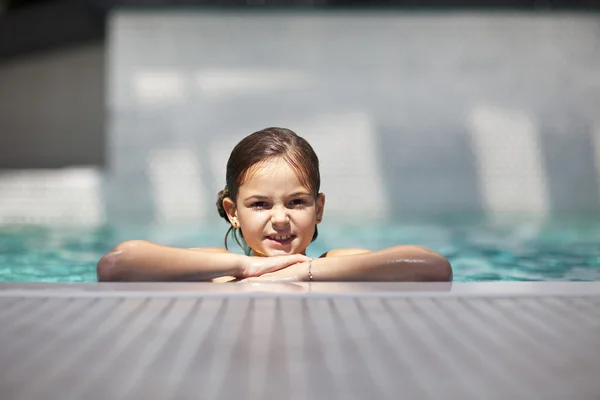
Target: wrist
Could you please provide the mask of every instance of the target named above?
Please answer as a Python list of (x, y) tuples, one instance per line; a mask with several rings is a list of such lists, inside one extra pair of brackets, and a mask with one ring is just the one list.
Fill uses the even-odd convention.
[(233, 270), (231, 271), (231, 275), (240, 278), (246, 278), (247, 272), (247, 266), (249, 257), (245, 255), (239, 254), (232, 254), (233, 264)]
[(315, 281), (314, 280), (314, 276), (312, 272), (312, 265), (313, 259), (309, 259), (307, 267), (307, 270), (306, 281), (311, 282)]

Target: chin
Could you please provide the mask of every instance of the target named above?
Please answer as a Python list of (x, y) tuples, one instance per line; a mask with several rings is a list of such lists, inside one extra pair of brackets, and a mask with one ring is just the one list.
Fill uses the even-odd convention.
[(267, 256), (281, 256), (286, 255), (297, 254), (291, 249), (267, 249), (266, 248), (265, 253)]
[(302, 252), (295, 246), (289, 246), (277, 248), (275, 248), (268, 246), (270, 247), (264, 247), (261, 249), (259, 249), (259, 252), (264, 255), (269, 257), (274, 256), (280, 256), (297, 254), (301, 254)]
[(279, 245), (273, 244), (268, 241), (264, 241), (266, 242), (260, 243), (259, 252), (267, 256), (278, 256), (295, 254), (296, 247), (293, 242), (291, 242), (285, 245)]

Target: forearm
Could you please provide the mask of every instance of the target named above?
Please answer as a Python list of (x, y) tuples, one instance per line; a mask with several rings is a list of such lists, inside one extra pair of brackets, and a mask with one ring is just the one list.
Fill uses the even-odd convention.
[(311, 269), (315, 281), (447, 281), (452, 280), (452, 269), (447, 259), (439, 254), (417, 246), (397, 246), (391, 248), (368, 253), (335, 257), (327, 257), (313, 260)]
[(242, 255), (227, 253), (206, 252), (194, 250), (173, 248), (143, 241), (129, 241), (118, 246), (99, 261), (97, 268), (98, 281), (200, 281), (228, 275), (238, 276), (241, 268), (241, 261)]

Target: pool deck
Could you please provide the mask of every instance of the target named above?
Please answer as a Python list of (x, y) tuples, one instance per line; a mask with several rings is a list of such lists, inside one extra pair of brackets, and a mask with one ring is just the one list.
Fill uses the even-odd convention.
[(600, 282), (500, 282), (478, 283), (318, 283), (246, 283), (224, 284), (198, 283), (92, 283), (84, 284), (0, 283), (0, 399), (25, 399), (307, 399), (400, 399), (600, 399)]

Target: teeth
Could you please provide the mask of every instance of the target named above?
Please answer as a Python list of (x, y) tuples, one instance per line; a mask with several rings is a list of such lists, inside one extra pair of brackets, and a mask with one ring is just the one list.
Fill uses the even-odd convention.
[(272, 236), (273, 239), (278, 240), (280, 241), (289, 239), (291, 236), (292, 235), (288, 235), (284, 236)]

